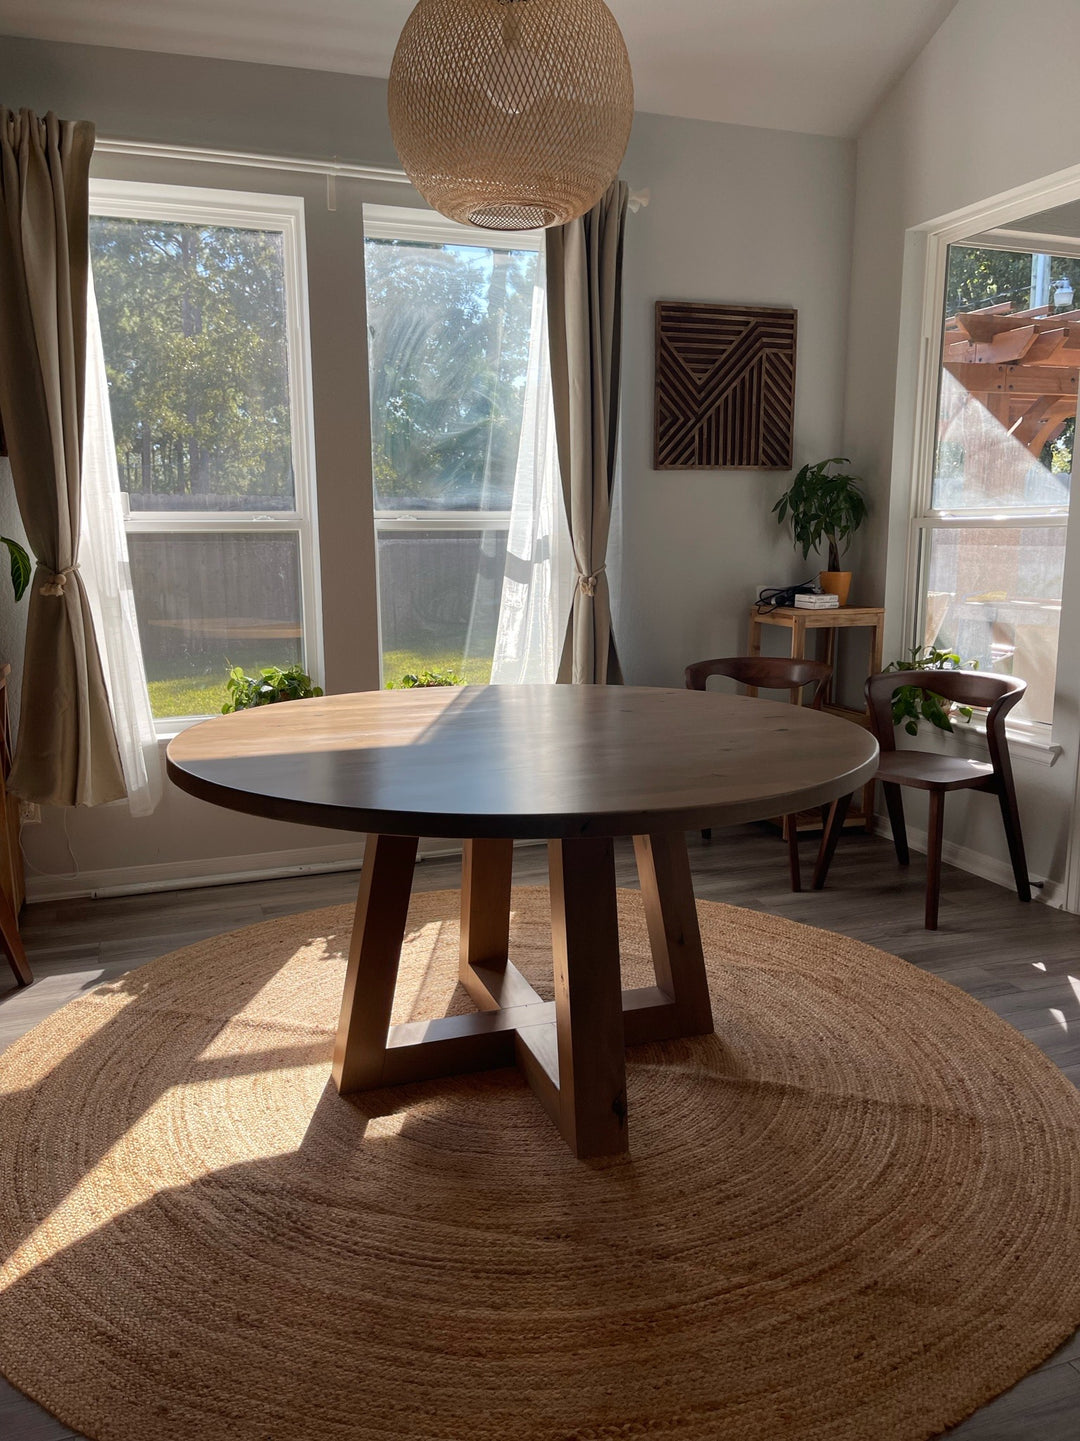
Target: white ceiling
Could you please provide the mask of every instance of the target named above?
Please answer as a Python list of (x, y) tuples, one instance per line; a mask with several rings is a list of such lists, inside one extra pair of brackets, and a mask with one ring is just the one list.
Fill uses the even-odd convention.
[[(852, 135), (952, 9), (957, 0), (663, 0), (609, 0), (624, 32), (634, 68), (638, 110), (821, 134)], [(0, 34), (252, 61), (385, 77), (397, 37), (414, 0), (32, 0), (0, 0)]]

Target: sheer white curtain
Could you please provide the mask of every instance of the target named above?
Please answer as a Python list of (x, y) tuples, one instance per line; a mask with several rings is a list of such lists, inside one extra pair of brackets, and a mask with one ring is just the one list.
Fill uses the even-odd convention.
[(158, 743), (150, 704), (136, 618), (99, 319), (91, 275), (88, 297), (85, 406), (83, 443), (80, 566), (98, 640), (131, 814), (149, 815), (160, 798), (162, 781)]
[(546, 297), (542, 264), (533, 297), (528, 373), (491, 679), (492, 683), (555, 683), (570, 602), (571, 553), (559, 478), (547, 332)]

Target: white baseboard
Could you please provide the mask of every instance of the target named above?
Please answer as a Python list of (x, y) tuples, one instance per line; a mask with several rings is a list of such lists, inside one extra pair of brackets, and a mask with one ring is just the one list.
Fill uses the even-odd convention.
[[(208, 870), (206, 859), (110, 869), (87, 870), (65, 875), (28, 874), (25, 885), (29, 903), (75, 898), (92, 898), (184, 889), (359, 869), (364, 845), (359, 833), (356, 844), (305, 848), (222, 858), (221, 869)], [(1011, 890), (1015, 884), (1010, 864), (945, 839), (942, 847), (945, 862)], [(1032, 874), (1036, 898), (1055, 908), (1065, 907), (1065, 885)], [(907, 825), (909, 847), (925, 854), (927, 847), (926, 832)], [(420, 861), (460, 854), (460, 846), (423, 848)], [(886, 817), (875, 817), (875, 832), (891, 839), (891, 832)], [(530, 846), (544, 842), (516, 842)]]
[[(220, 869), (207, 870), (212, 863), (205, 859), (112, 869), (86, 870), (66, 875), (28, 874), (26, 883), (27, 899), (30, 903), (75, 898), (116, 896), (230, 884), (240, 882), (360, 869), (364, 839), (358, 833), (355, 844), (324, 846), (220, 858)], [(421, 855), (421, 860), (460, 853), (460, 847), (426, 848)]]
[[(1011, 864), (946, 839), (942, 846), (942, 857), (945, 862), (1010, 890), (1016, 889)], [(1065, 908), (1065, 885), (1031, 873), (1033, 897), (1054, 908)], [(910, 848), (925, 854), (927, 850), (927, 837), (926, 832), (907, 824), (907, 835)], [(892, 840), (892, 834), (888, 819), (879, 815), (875, 817), (875, 832)]]

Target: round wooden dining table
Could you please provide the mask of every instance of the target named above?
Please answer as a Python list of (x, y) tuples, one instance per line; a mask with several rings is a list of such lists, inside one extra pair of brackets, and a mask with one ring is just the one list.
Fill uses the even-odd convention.
[[(851, 794), (873, 777), (879, 749), (871, 734), (848, 721), (790, 704), (704, 692), (620, 686), (506, 686), (371, 691), (267, 706), (209, 719), (182, 732), (168, 745), (167, 772), (176, 786), (206, 801), (259, 816), (367, 833), (332, 1072), (340, 1094), (517, 1063), (572, 1151), (581, 1158), (628, 1150), (625, 1045), (710, 1033), (713, 1021), (684, 832), (791, 814)], [(478, 1009), (472, 1014), (390, 1026), (390, 1018), (418, 845), (420, 836), (462, 838), (460, 979)], [(513, 964), (509, 946), (512, 849), (516, 839), (548, 840), (555, 1000), (546, 1003)], [(621, 987), (613, 839), (633, 837), (657, 985), (623, 991)]]

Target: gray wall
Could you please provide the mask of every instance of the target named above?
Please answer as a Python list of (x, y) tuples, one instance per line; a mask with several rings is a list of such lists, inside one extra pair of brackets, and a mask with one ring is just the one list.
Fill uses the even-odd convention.
[[(1074, 0), (1033, 0), (1022, 8), (1005, 0), (962, 0), (866, 125), (858, 140), (854, 247), (844, 447), (871, 482), (875, 509), (855, 559), (862, 565), (870, 590), (884, 596), (889, 612), (889, 648), (896, 655), (904, 642), (905, 568), (911, 477), (911, 433), (915, 402), (913, 357), (920, 343), (921, 242), (913, 229), (1080, 164), (1080, 87), (1065, 83), (1035, 83), (1022, 58), (1031, 53), (1032, 37), (1045, 37), (1056, 55), (1072, 55), (1080, 44), (1080, 9)], [(1072, 836), (1080, 696), (1080, 603), (1077, 546), (1067, 574), (1053, 737), (1066, 751), (1052, 768), (1021, 758), (1016, 767), (1031, 870), (1059, 886), (1065, 882)], [(1006, 855), (993, 802), (974, 796), (953, 798), (947, 809), (947, 839), (970, 852), (968, 863), (993, 871), (1005, 869)], [(1023, 122), (1004, 98), (1021, 85)], [(918, 804), (911, 807), (915, 824), (925, 824)]]
[(92, 119), (103, 137), (324, 160), (332, 158), (354, 163), (398, 167), (386, 116), (386, 81), (343, 74), (111, 48), (61, 44), (0, 36), (0, 91), (8, 108), (53, 109), (66, 118)]
[(629, 682), (682, 685), (682, 668), (693, 659), (744, 652), (749, 604), (762, 586), (807, 579), (819, 566), (803, 560), (769, 512), (789, 476), (769, 471), (653, 471), (652, 466), (654, 307), (656, 300), (691, 300), (791, 306), (798, 310), (795, 465), (836, 454), (841, 433), (855, 146), (845, 140), (653, 116), (639, 116), (623, 171), (633, 187), (648, 186), (651, 204), (630, 219), (627, 238), (624, 353), (622, 480), (617, 636)]
[[(795, 305), (799, 310), (797, 461), (834, 453), (840, 436), (854, 152), (852, 142), (639, 114), (623, 172), (634, 188), (649, 186), (653, 202), (630, 220), (627, 250), (623, 493), (613, 546), (621, 649), (629, 681), (678, 684), (686, 661), (743, 647), (748, 604), (757, 585), (800, 577), (808, 568), (794, 553), (768, 513), (784, 477), (768, 473), (657, 474), (651, 470), (652, 320), (655, 299), (692, 298)], [(7, 104), (94, 120), (102, 136), (385, 165), (396, 164), (385, 118), (385, 84), (369, 79), (223, 61), (0, 39), (0, 95)], [(327, 687), (337, 691), (377, 684), (372, 525), (366, 427), (356, 398), (365, 394), (359, 206), (364, 198), (408, 204), (407, 188), (338, 183), (338, 212), (327, 214), (321, 179), (175, 163), (151, 166), (99, 156), (95, 173), (305, 194), (307, 200)], [(169, 790), (154, 817), (132, 822), (124, 806), (71, 815), (67, 826), (76, 866), (96, 884), (235, 870), (247, 857), (337, 846), (345, 855), (352, 838), (298, 827), (271, 826), (199, 804)], [(37, 889), (72, 871), (59, 815), (24, 833)]]

